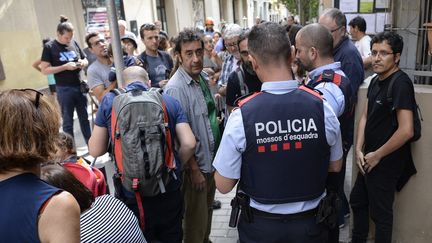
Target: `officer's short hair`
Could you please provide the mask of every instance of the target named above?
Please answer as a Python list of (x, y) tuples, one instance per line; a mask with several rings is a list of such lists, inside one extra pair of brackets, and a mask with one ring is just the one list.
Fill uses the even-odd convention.
[(318, 50), (321, 57), (328, 57), (333, 56), (333, 39), (331, 34), (329, 30), (322, 25), (317, 23), (307, 25), (300, 30), (297, 35), (301, 38), (302, 42), (309, 48), (314, 47)]
[(366, 32), (366, 28), (367, 28), (365, 19), (363, 17), (359, 16), (358, 16), (354, 18), (349, 22), (349, 26), (352, 27), (356, 27), (362, 32)]
[(283, 61), (288, 63), (291, 58), (291, 44), (287, 33), (285, 29), (280, 25), (276, 23), (272, 22), (265, 22), (254, 26), (251, 30), (249, 34), (248, 43), (248, 48), (250, 53), (254, 55), (264, 63), (271, 63)]

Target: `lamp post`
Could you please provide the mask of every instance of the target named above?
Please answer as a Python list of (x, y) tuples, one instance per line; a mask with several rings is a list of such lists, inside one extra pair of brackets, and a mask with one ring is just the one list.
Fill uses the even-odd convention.
[(245, 16), (242, 18), (243, 22), (243, 28), (246, 29), (247, 29), (247, 17)]

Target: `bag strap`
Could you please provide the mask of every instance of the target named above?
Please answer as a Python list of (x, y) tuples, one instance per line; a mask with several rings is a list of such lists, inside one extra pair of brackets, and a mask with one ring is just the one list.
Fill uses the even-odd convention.
[(386, 95), (386, 99), (388, 103), (392, 104), (393, 100), (392, 93), (393, 86), (395, 82), (395, 80), (399, 78), (402, 74), (402, 72), (400, 71), (396, 71), (396, 73), (392, 75), (391, 80), (390, 79)]
[(241, 67), (238, 67), (235, 71), (237, 75), (239, 83), (240, 90), (241, 96), (244, 96), (248, 94), (249, 92), (247, 85), (245, 83), (244, 76), (244, 72)]
[(169, 119), (165, 102), (162, 99), (162, 105), (164, 113), (164, 117), (165, 135), (165, 142), (166, 146), (165, 155), (165, 160), (166, 166), (170, 169), (171, 169), (175, 168), (174, 157), (172, 145), (172, 139), (171, 132), (168, 125)]
[(122, 88), (115, 88), (117, 89), (110, 90), (110, 92), (115, 94), (115, 96), (117, 96), (127, 92), (126, 89)]
[(140, 226), (143, 232), (144, 232), (145, 228), (145, 216), (144, 209), (142, 203), (142, 199), (140, 193), (138, 189), (139, 183), (139, 179), (137, 178), (133, 178), (132, 184), (132, 188), (134, 192), (137, 203), (139, 214), (139, 218)]

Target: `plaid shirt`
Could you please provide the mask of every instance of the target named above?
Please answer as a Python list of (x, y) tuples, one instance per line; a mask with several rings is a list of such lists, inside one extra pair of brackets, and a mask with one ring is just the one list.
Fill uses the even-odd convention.
[(223, 64), (222, 65), (222, 69), (220, 77), (218, 81), (218, 85), (220, 86), (225, 85), (227, 84), (228, 78), (231, 72), (235, 70), (238, 66), (239, 65), (239, 61), (231, 54), (229, 54), (224, 60)]

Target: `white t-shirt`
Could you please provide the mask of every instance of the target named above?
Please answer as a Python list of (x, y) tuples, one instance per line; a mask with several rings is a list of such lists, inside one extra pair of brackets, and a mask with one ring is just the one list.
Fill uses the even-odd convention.
[(356, 47), (360, 54), (362, 58), (369, 56), (371, 52), (371, 45), (370, 47), (371, 38), (369, 35), (365, 35), (359, 40), (354, 42), (355, 47)]

